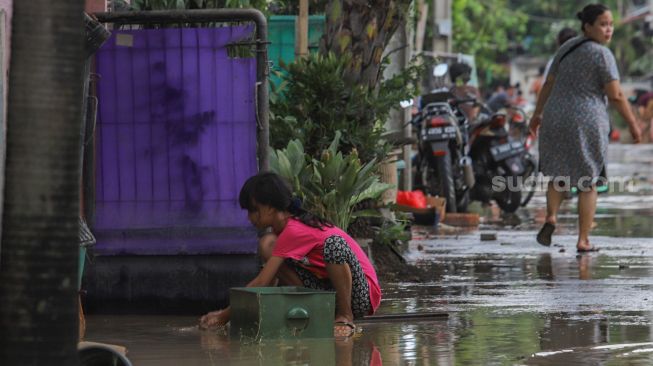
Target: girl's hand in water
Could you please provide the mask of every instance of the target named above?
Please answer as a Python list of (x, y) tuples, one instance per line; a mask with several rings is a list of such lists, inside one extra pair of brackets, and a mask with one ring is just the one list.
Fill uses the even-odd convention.
[(200, 329), (209, 329), (223, 326), (229, 321), (229, 317), (226, 311), (222, 310), (210, 312), (200, 318), (199, 325)]

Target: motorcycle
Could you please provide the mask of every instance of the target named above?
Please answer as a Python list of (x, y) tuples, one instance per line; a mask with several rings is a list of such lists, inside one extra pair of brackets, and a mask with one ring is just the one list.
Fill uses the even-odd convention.
[(520, 141), (525, 142), (529, 135), (528, 122), (528, 118), (524, 110), (518, 107), (509, 107), (505, 109), (507, 116), (508, 133), (515, 139)]
[(530, 190), (523, 201), (522, 196), (523, 184), (526, 178), (530, 177), (536, 173), (536, 162), (528, 151), (525, 139), (511, 135), (509, 129), (508, 113), (491, 113), (485, 106), (485, 113), (470, 127), (470, 155), (472, 159), (476, 183), (471, 192), (471, 199), (487, 203), (493, 199), (504, 212), (514, 213), (520, 206), (525, 205), (532, 196)]
[[(421, 189), (430, 195), (437, 195), (445, 199), (447, 212), (465, 212), (469, 203), (469, 190), (474, 184), (474, 176), (469, 155), (468, 134), (469, 123), (466, 117), (457, 107), (456, 97), (446, 88), (433, 90), (430, 94), (422, 96), (421, 104), (422, 108), (411, 121), (417, 132), (418, 140), (418, 153), (416, 159), (415, 187)], [(442, 64), (435, 67), (434, 76), (440, 77), (447, 73), (447, 64)]]

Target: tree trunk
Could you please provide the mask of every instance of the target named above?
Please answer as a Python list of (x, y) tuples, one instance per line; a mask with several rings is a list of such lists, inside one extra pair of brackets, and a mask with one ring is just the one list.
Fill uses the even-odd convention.
[(295, 57), (298, 59), (307, 57), (308, 53), (309, 14), (309, 4), (308, 0), (299, 0), (299, 11), (298, 15), (296, 19), (295, 36)]
[(24, 365), (77, 365), (76, 343), (78, 335), (77, 284), (79, 189), (81, 89), (83, 84), (83, 1), (15, 0), (14, 7), (11, 62), (10, 66), (7, 138), (6, 184), (2, 228), (2, 249), (0, 267), (0, 358), (3, 366)]
[(423, 50), (424, 42), (426, 34), (426, 28), (428, 17), (428, 11), (429, 5), (422, 0), (418, 0), (417, 6), (419, 11), (419, 18), (416, 29), (415, 42), (415, 54), (421, 54)]
[(381, 76), (380, 69), (383, 53), (385, 48), (396, 29), (405, 20), (411, 0), (331, 0), (327, 6), (326, 15), (326, 29), (320, 43), (320, 52), (324, 54), (333, 51), (336, 55), (351, 54), (351, 63), (347, 75), (349, 81), (372, 88), (376, 87)]

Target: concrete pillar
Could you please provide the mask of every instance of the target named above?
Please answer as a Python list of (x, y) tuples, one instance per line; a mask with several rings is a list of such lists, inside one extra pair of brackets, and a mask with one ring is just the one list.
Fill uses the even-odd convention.
[(432, 50), (436, 52), (446, 52), (450, 53), (452, 50), (452, 19), (451, 15), (452, 11), (452, 0), (434, 0), (433, 14), (434, 24), (434, 34), (432, 46)]

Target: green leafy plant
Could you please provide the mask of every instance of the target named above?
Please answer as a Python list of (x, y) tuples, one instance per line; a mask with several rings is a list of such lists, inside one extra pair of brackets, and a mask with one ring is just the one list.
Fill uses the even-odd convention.
[(274, 88), (270, 105), (271, 146), (277, 149), (285, 147), (289, 140), (295, 139), (301, 141), (310, 157), (318, 158), (324, 149), (328, 149), (337, 131), (341, 132), (341, 151), (349, 153), (356, 149), (360, 158), (365, 163), (376, 159), (380, 161), (386, 156), (390, 146), (382, 137), (385, 131), (383, 126), (391, 110), (398, 107), (401, 100), (408, 99), (417, 94), (417, 81), (426, 66), (416, 62), (392, 78), (381, 82), (377, 88), (371, 89), (364, 85), (353, 83), (347, 80), (346, 69), (349, 64), (348, 56), (337, 57), (333, 54), (326, 55), (312, 54), (305, 58), (297, 60), (291, 64), (282, 64), (283, 73), (278, 73), (283, 82), (278, 88)]
[[(134, 10), (162, 10), (185, 9), (235, 8), (257, 8), (263, 10), (267, 8), (267, 0), (136, 0), (131, 3), (131, 8)], [(124, 0), (119, 0), (120, 2), (124, 2)]]
[(277, 150), (272, 150), (270, 154), (270, 169), (286, 179), (292, 187), (294, 192), (305, 200), (305, 188), (311, 179), (311, 161), (309, 156), (305, 154), (304, 149), (300, 141), (296, 140), (292, 140), (288, 144), (286, 148)]
[[(503, 64), (508, 60), (507, 55), (514, 57), (511, 50), (517, 41), (521, 41), (523, 34), (527, 32), (526, 25), (529, 18), (508, 0), (499, 0), (491, 2), (480, 0), (459, 0), (452, 3), (453, 47), (460, 52), (470, 54), (475, 56), (477, 67), (486, 72), (479, 75), (484, 85), (488, 84), (490, 78), (497, 78), (508, 77), (508, 70)], [(546, 31), (539, 34), (546, 34)]]
[(382, 224), (375, 230), (375, 234), (373, 239), (375, 244), (384, 245), (394, 247), (396, 247), (399, 242), (406, 242), (411, 239), (411, 235), (407, 228), (409, 220), (407, 219), (396, 219), (394, 220), (384, 220)]
[(291, 141), (286, 148), (273, 151), (270, 157), (270, 165), (271, 169), (288, 180), (297, 194), (301, 197), (307, 209), (332, 222), (337, 226), (346, 230), (351, 222), (358, 217), (379, 215), (376, 210), (356, 210), (354, 206), (367, 199), (377, 200), (392, 185), (381, 183), (376, 172), (378, 165), (375, 159), (362, 165), (355, 149), (345, 155), (338, 148), (342, 134), (338, 130), (335, 137), (327, 149), (323, 151), (319, 159), (313, 158), (305, 153), (302, 143), (298, 140)]

